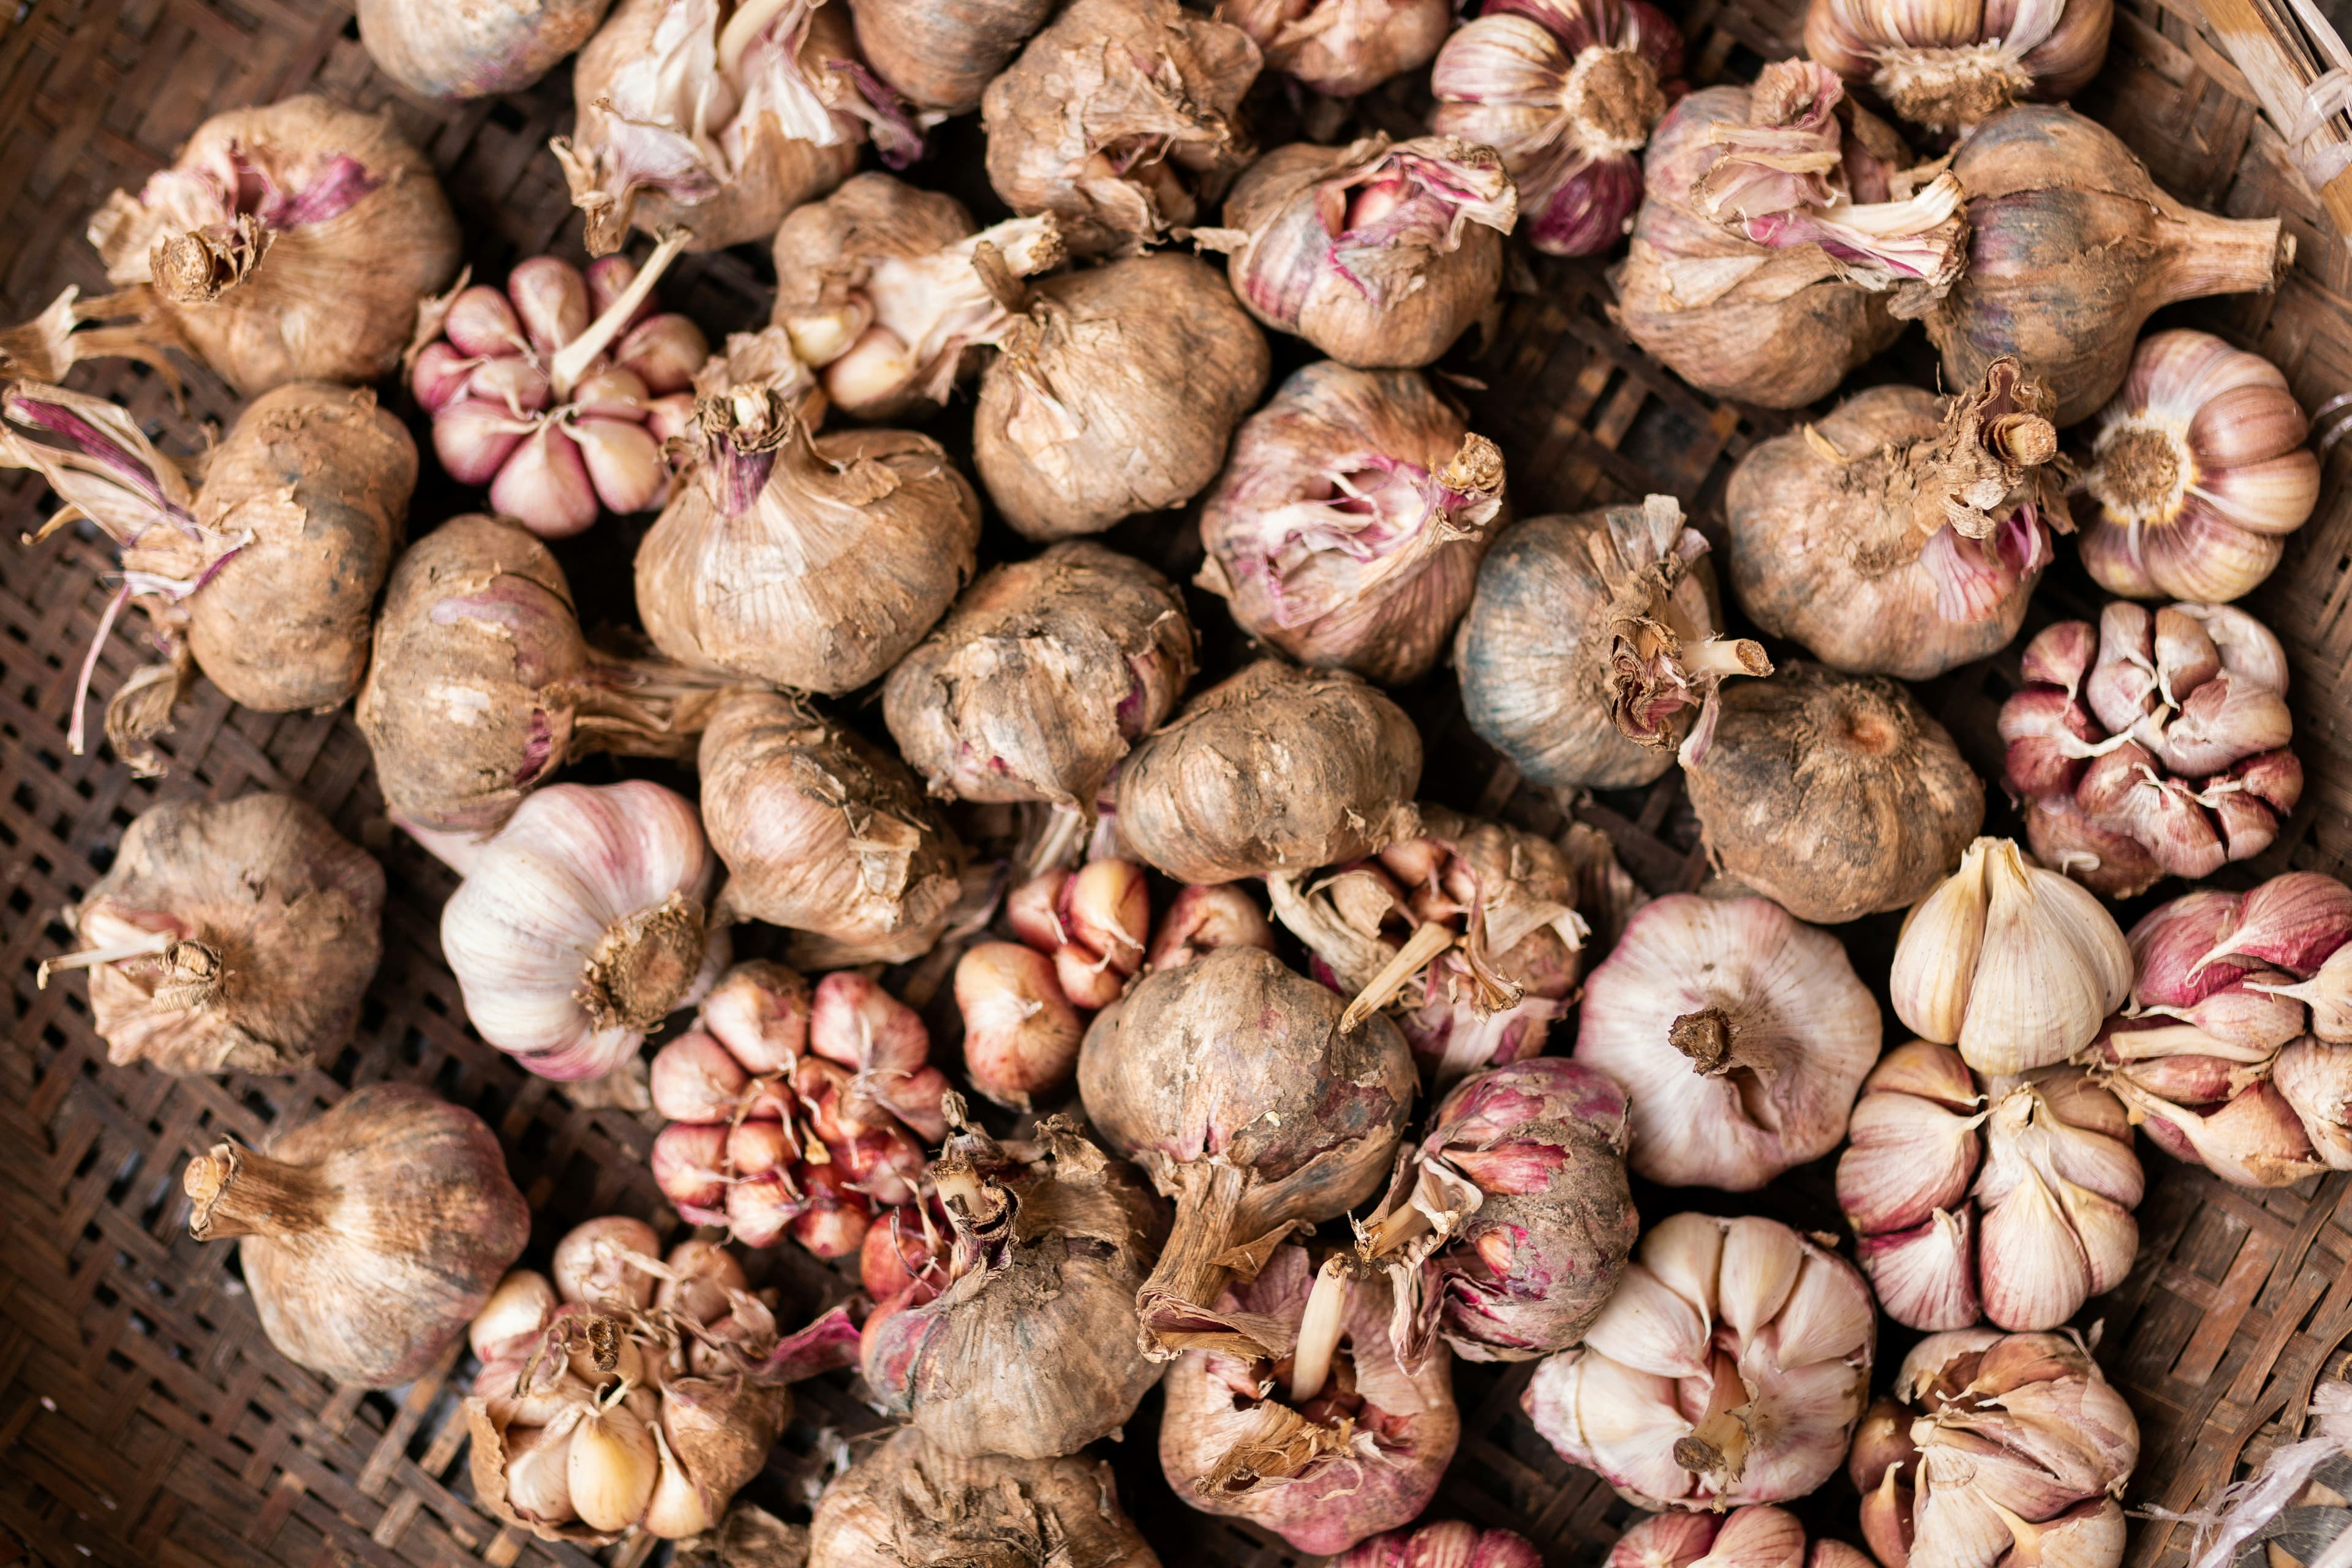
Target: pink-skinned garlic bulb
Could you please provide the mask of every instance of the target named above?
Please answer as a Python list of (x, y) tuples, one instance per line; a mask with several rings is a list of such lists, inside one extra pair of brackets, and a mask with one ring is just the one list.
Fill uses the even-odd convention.
[(1237, 431), (1224, 473), (1201, 507), (1200, 530), (1207, 555), (1196, 583), (1224, 599), (1241, 628), (1302, 664), (1351, 669), (1384, 685), (1415, 680), (1437, 661), (1474, 592), (1479, 561), (1503, 521), (1505, 473), (1499, 447), (1473, 432), (1417, 371), (1361, 371), (1328, 360), (1300, 368)]
[(1204, 1345), (1187, 1350), (1166, 1373), (1160, 1447), (1162, 1469), (1176, 1495), (1206, 1512), (1251, 1520), (1310, 1555), (1343, 1552), (1367, 1535), (1412, 1521), (1428, 1503), (1458, 1443), (1461, 1421), (1453, 1397), (1449, 1352), (1433, 1345), (1417, 1365), (1408, 1365), (1392, 1339), (1386, 1295), (1351, 1281), (1342, 1257), (1315, 1268), (1305, 1247), (1288, 1244), (1276, 1248), (1254, 1280), (1228, 1286), (1215, 1304), (1224, 1316), (1247, 1319), (1268, 1344), (1251, 1356)]
[(1664, 1185), (1755, 1191), (1794, 1166), (1830, 1152), (1843, 1138), (1854, 1097), (1880, 1051), (1881, 1024), (1875, 999), (1856, 977), (1838, 939), (1796, 920), (1770, 900), (1675, 894), (1651, 901), (1632, 917), (1612, 952), (1586, 982), (1574, 1058), (1622, 1085), (1633, 1107), (1631, 1165), (1636, 1173)]
[(2283, 556), (2285, 539), (2306, 522), (2319, 497), (2320, 458), (2305, 447), (2309, 424), (2281, 371), (2269, 361), (2200, 331), (2178, 330), (2151, 333), (2138, 344), (2121, 388), (2102, 413), (2082, 486), (2086, 493), (2080, 547), (2085, 568), (2108, 592), (2140, 599), (2173, 597), (2222, 604), (2240, 598), (2266, 578)]
[(1861, 0), (1811, 0), (1804, 24), (1805, 52), (1851, 83), (1868, 83), (1902, 119), (1934, 131), (1964, 131), (2018, 100), (2062, 101), (2090, 84), (2104, 62), (2113, 19), (2112, 0), (2046, 0), (2042, 4), (1968, 7), (1873, 6)]
[(2193, 881), (2268, 849), (2301, 796), (2304, 772), (2294, 752), (2285, 651), (2266, 626), (2231, 605), (2183, 604), (2155, 609), (2116, 601), (2103, 610), (2095, 634), (2085, 621), (2057, 622), (2036, 636), (2022, 656), (2024, 684), (2001, 707), (1998, 728), (2005, 744), (2004, 784), (2024, 804), (2029, 839), (2038, 858), (2111, 899), (2136, 896), (2168, 874)]
[(696, 1001), (726, 963), (726, 931), (706, 918), (718, 868), (692, 804), (656, 784), (629, 781), (607, 786), (556, 785), (532, 795), (487, 844), (441, 915), (442, 950), (460, 985), (468, 1018), (488, 1044), (517, 1058), (529, 1071), (562, 1082), (601, 1079), (633, 1060), (642, 1041), (672, 1010)]
[(1265, 910), (1241, 885), (1234, 883), (1208, 884), (1192, 883), (1181, 888), (1153, 930), (1145, 958), (1146, 968), (1155, 971), (1181, 965), (1218, 947), (1239, 945), (1253, 946), (1272, 953), (1276, 949), (1275, 936)]
[(1444, 1521), (1414, 1528), (1395, 1530), (1363, 1541), (1331, 1561), (1330, 1568), (1541, 1568), (1542, 1557), (1532, 1542), (1512, 1530), (1486, 1529), (1461, 1521)]
[(1820, 1538), (1808, 1544), (1804, 1526), (1790, 1512), (1770, 1505), (1752, 1504), (1722, 1513), (1674, 1511), (1650, 1515), (1637, 1521), (1621, 1536), (1605, 1561), (1605, 1568), (1869, 1568), (1869, 1558), (1857, 1548), (1839, 1541)]
[(1223, 13), (1259, 46), (1266, 70), (1280, 72), (1311, 91), (1335, 98), (1351, 98), (1400, 75), (1429, 64), (1453, 23), (1453, 9), (1444, 0), (1244, 0)]
[(1003, 299), (1003, 281), (1050, 271), (1066, 255), (1058, 226), (1051, 216), (1010, 219), (982, 231), (962, 205), (943, 193), (919, 190), (884, 173), (857, 174), (827, 198), (794, 208), (776, 232), (773, 247), (778, 289), (770, 321), (788, 332), (798, 357), (814, 369), (834, 406), (855, 417), (872, 419), (920, 416), (948, 399), (981, 349), (998, 345), (1015, 318)]
[(1516, 189), (1494, 149), (1441, 135), (1392, 142), (1381, 132), (1338, 149), (1297, 142), (1265, 155), (1242, 176), (1224, 205), (1223, 227), (1193, 229), (1198, 244), (1227, 253), (1233, 290), (1254, 316), (1270, 327), (1298, 335), (1335, 360), (1361, 368), (1424, 366), (1436, 359), (1496, 301), (1505, 238), (1516, 223)]
[(2135, 1255), (2138, 1234), (2133, 1213), (2146, 1186), (2123, 1103), (2075, 1067), (2045, 1068), (2015, 1077), (1977, 1077), (1949, 1046), (1914, 1040), (1889, 1052), (1865, 1080), (1836, 1177), (1839, 1204), (1857, 1237), (1857, 1258), (1888, 1317), (1913, 1329), (1942, 1331), (1973, 1326), (1980, 1318), (2011, 1331), (2057, 1329), (2072, 1319), (2086, 1300), (2119, 1285)]
[(1538, 251), (1559, 256), (1593, 256), (1613, 248), (1642, 198), (1642, 149), (1680, 85), (1683, 37), (1674, 20), (1644, 0), (1500, 0), (1451, 33), (1432, 70), (1433, 131), (1495, 148), (1516, 185), (1522, 233)]
[(1616, 1292), (1578, 1345), (1542, 1361), (1520, 1401), (1538, 1430), (1566, 1459), (1596, 1470), (1625, 1498), (1644, 1508), (1716, 1510), (1804, 1496), (1835, 1473), (1867, 1399), (1876, 1326), (1868, 1289), (1854, 1267), (1773, 1220), (1682, 1214), (1651, 1227)]
[(1873, 1409), (1868, 1444), (1857, 1440), (1851, 1472), (1862, 1494), (1861, 1532), (1882, 1568), (1994, 1568), (2000, 1563), (2063, 1563), (2071, 1568), (2118, 1568), (2125, 1546), (2125, 1517), (2119, 1500), (2140, 1453), (2137, 1421), (2077, 1338), (2045, 1332), (2005, 1334), (1986, 1328), (1932, 1334), (1912, 1349), (1897, 1372), (1893, 1398)]

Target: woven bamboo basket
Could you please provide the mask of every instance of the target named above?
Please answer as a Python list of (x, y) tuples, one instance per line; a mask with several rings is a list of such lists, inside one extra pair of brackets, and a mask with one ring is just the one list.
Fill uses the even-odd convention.
[[(74, 757), (64, 742), (76, 674), (107, 599), (100, 542), (68, 530), (29, 549), (14, 543), (55, 506), (34, 476), (0, 470), (0, 955), (13, 1006), (0, 1062), (0, 1560), (165, 1568), (587, 1563), (584, 1553), (499, 1528), (471, 1505), (457, 1394), (462, 1350), (397, 1397), (332, 1386), (280, 1358), (265, 1341), (226, 1249), (189, 1241), (178, 1176), (187, 1158), (226, 1134), (253, 1142), (373, 1079), (416, 1080), (486, 1117), (534, 1208), (539, 1251), (581, 1217), (620, 1210), (676, 1226), (643, 1164), (651, 1131), (620, 1110), (584, 1110), (472, 1037), (436, 938), (451, 876), (386, 825), (363, 743), (347, 715), (269, 717), (236, 708), (201, 683), (164, 742), (169, 775), (144, 782), (106, 752)], [(109, 190), (139, 184), (212, 112), (310, 89), (365, 109), (386, 104), (433, 160), (464, 219), (478, 277), (579, 238), (546, 139), (569, 123), (571, 87), (562, 69), (532, 94), (452, 109), (408, 100), (372, 68), (342, 0), (27, 0), (0, 34), (0, 317), (24, 319), (69, 284), (105, 289), (83, 226)], [(392, 877), (384, 962), (352, 1045), (295, 1079), (184, 1078), (107, 1067), (77, 980), (37, 989), (36, 964), (68, 944), (58, 915), (103, 872), (124, 826), (159, 797), (293, 791), (383, 858)], [(2143, 1148), (2154, 1176), (2134, 1273), (2082, 1317), (2144, 1425), (2144, 1459), (2127, 1502), (2182, 1511), (2211, 1498), (2268, 1423), (2297, 1416), (2315, 1379), (2352, 1331), (2352, 1214), (2344, 1173), (2268, 1193), (2237, 1190)], [(1701, 396), (1631, 346), (1611, 323), (1599, 267), (1540, 261), (1516, 276), (1499, 331), (1448, 360), (1482, 429), (1504, 446), (1521, 516), (1672, 492), (1706, 528), (1733, 461), (1789, 421)], [(2122, 0), (2107, 69), (2080, 106), (2116, 129), (2178, 196), (2233, 216), (2281, 214), (2299, 242), (2294, 275), (2276, 294), (2179, 311), (2280, 363), (2307, 409), (2352, 385), (2352, 255), (2221, 41), (2187, 0)], [(2336, 455), (2318, 512), (2252, 605), (2293, 653), (2305, 805), (2253, 876), (2294, 866), (2352, 872), (2352, 496)], [(1524, 1531), (1556, 1568), (1595, 1563), (1633, 1514), (1597, 1478), (1562, 1463), (1518, 1414), (1528, 1369), (1456, 1365), (1463, 1442), (1434, 1510)], [(1579, 822), (1607, 834), (1633, 880), (1651, 894), (1696, 887), (1707, 871), (1675, 774), (1636, 794), (1568, 799), (1526, 786), (1467, 731), (1443, 675), (1405, 699), (1430, 741), (1425, 795), (1561, 836)], [(1268, 1535), (1185, 1509), (1160, 1478), (1154, 1395), (1112, 1454), (1127, 1503), (1171, 1568), (1269, 1568), (1303, 1560)], [(841, 1377), (801, 1386), (798, 1415), (750, 1497), (795, 1515), (844, 1444), (880, 1426)], [(1797, 0), (1691, 0), (1684, 12), (1694, 80), (1738, 77), (1798, 48)], [(198, 373), (182, 411), (140, 366), (99, 363), (75, 383), (124, 403), (173, 451), (236, 412), (226, 388)], [(717, 334), (765, 318), (764, 259), (744, 251), (687, 259), (662, 292)], [(1922, 691), (1989, 777), (1999, 773), (1991, 715), (2014, 677), (2014, 655), (1948, 675)], [(628, 618), (630, 527), (609, 521), (563, 552), (588, 624)], [(1645, 1220), (1688, 1206), (1765, 1211), (1808, 1229), (1839, 1229), (1825, 1163), (1751, 1199), (1641, 1193)], [(805, 1310), (846, 1295), (848, 1281), (787, 1246), (759, 1264)], [(1199, 548), (1178, 519), (1126, 524), (1111, 542), (1187, 574)], [(2187, 1530), (2145, 1520), (2132, 1532), (2132, 1568), (2185, 1562)], [(100, 700), (145, 658), (130, 617), (98, 651)], [(1801, 1506), (1811, 1527), (1853, 1538), (1853, 1497), (1842, 1479)], [(412, 534), (479, 500), (429, 478), (412, 508)], [(1845, 931), (1863, 973), (1883, 974), (1894, 932), (1884, 919)], [(2088, 583), (2057, 572), (2036, 615), (2081, 614)], [(1864, 376), (1932, 376), (1916, 339)], [(1367, 121), (1399, 130), (1412, 111), (1401, 93), (1359, 105)], [(642, 1538), (602, 1555), (629, 1568), (658, 1549)], [(966, 158), (957, 194), (990, 210)]]

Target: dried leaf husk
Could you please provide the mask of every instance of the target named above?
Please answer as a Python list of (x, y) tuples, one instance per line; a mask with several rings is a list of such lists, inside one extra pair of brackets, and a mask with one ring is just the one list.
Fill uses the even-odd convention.
[(998, 1457), (959, 1458), (938, 1450), (914, 1427), (902, 1427), (829, 1486), (817, 1504), (811, 1530), (809, 1568), (908, 1568), (908, 1564), (985, 1563), (1004, 1568), (1160, 1568), (1160, 1560), (1120, 1509), (1109, 1465), (1079, 1458), (1024, 1459)]
[(1335, 98), (1352, 98), (1391, 79), (1429, 64), (1454, 20), (1447, 0), (1244, 0), (1223, 13), (1261, 47), (1265, 69), (1284, 73), (1309, 90)]
[(1238, 106), (1262, 66), (1259, 49), (1240, 28), (1185, 9), (1174, 0), (1074, 0), (987, 89), (981, 104), (990, 183), (1016, 214), (1054, 213), (1078, 255), (1131, 254), (1196, 219), (1200, 201), (1213, 201), (1255, 153), (1236, 121)]
[(851, 7), (860, 55), (881, 79), (919, 109), (946, 117), (980, 109), (985, 89), (1011, 62), (1023, 45), (1053, 15), (1053, 0), (852, 0)]
[(318, 810), (292, 796), (257, 793), (225, 804), (181, 798), (158, 804), (131, 822), (108, 871), (66, 915), (86, 950), (69, 966), (89, 966), (91, 1020), (116, 1066), (144, 1060), (167, 1072), (293, 1072), (331, 1057), (348, 1039), (382, 952), (380, 919), (386, 884), (375, 859), (341, 837)]
[(199, 1241), (240, 1237), (239, 1267), (268, 1338), (289, 1359), (336, 1381), (375, 1388), (397, 1387), (424, 1374), (460, 1337), (529, 1239), (530, 1212), (508, 1173), (499, 1142), (479, 1118), (415, 1084), (363, 1084), (315, 1120), (272, 1136), (264, 1153), (225, 1142), (188, 1163), (184, 1182), (193, 1204), (189, 1234)]
[(891, 672), (883, 692), (885, 719), (903, 754), (936, 795), (976, 801), (1041, 801), (1090, 809), (1132, 742), (1165, 721), (1192, 674), (1194, 633), (1177, 589), (1152, 568), (1086, 541), (1056, 543), (1034, 560), (994, 567), (966, 591), (939, 626)]
[[(1722, 716), (1706, 755), (1687, 767), (1687, 787), (1711, 856), (1725, 872), (1812, 923), (1831, 924), (1911, 904), (1955, 866), (1984, 820), (1984, 786), (1963, 761), (1948, 732), (1902, 687), (1882, 678), (1844, 676), (1809, 663), (1796, 663), (1767, 680), (1739, 683), (1724, 692)], [(1834, 800), (1834, 812), (1807, 804)]]
[(1121, 844), (1146, 862), (1179, 881), (1213, 883), (1349, 861), (1413, 833), (1418, 819), (1412, 804), (1423, 763), (1418, 732), (1403, 711), (1376, 689), (1348, 672), (1306, 671), (1266, 658), (1193, 698), (1174, 721), (1137, 745), (1119, 771), (1117, 817)]
[(1182, 504), (1216, 478), (1234, 426), (1258, 400), (1269, 374), (1270, 353), (1264, 335), (1214, 270), (1195, 257), (1159, 252), (1046, 280), (1032, 290), (1029, 308), (982, 374), (974, 418), (973, 461), (991, 499), (1008, 522), (1027, 538), (1042, 540), (1100, 531), (1124, 517)]
[(527, 89), (537, 83), (554, 65), (586, 43), (602, 21), (612, 0), (502, 0), (457, 7), (436, 5), (431, 0), (361, 0), (357, 12), (361, 41), (376, 66), (394, 79), (427, 98), (456, 101)]
[(702, 808), (711, 843), (730, 872), (718, 906), (724, 914), (789, 927), (829, 945), (827, 968), (870, 961), (900, 962), (929, 951), (944, 929), (958, 898), (961, 847), (902, 763), (794, 699), (770, 692), (738, 690), (724, 698), (711, 714), (701, 746)]
[(1917, 387), (1887, 385), (1857, 393), (1816, 423), (1764, 442), (1738, 462), (1725, 494), (1731, 584), (1742, 607), (1765, 631), (1796, 640), (1833, 668), (1919, 680), (1998, 651), (2016, 637), (2033, 586), (2052, 557), (2051, 530), (2071, 530), (2049, 399), (2011, 360), (2001, 360), (1965, 397), (1939, 398)]
[(169, 168), (151, 177), (137, 197), (117, 190), (93, 216), (89, 232), (113, 283), (130, 292), (83, 307), (83, 313), (139, 314), (151, 343), (186, 348), (247, 398), (296, 379), (361, 384), (390, 373), (411, 335), (420, 300), (445, 287), (458, 266), (460, 241), (454, 216), (426, 159), (403, 137), (388, 114), (362, 114), (308, 93), (264, 107), (229, 110), (205, 121)]

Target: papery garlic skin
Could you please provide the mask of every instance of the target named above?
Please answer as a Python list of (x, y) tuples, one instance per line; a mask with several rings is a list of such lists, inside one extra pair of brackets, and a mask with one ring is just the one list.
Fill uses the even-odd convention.
[(367, 0), (357, 8), (361, 42), (377, 67), (402, 85), (428, 98), (457, 101), (527, 89), (590, 38), (602, 20), (611, 0), (511, 0), (458, 10), (407, 0)]
[(1661, 1184), (1751, 1192), (1796, 1165), (1825, 1154), (1843, 1140), (1855, 1093), (1880, 1052), (1880, 1021), (1875, 1001), (1854, 974), (1842, 943), (1762, 899), (1712, 900), (1681, 893), (1654, 900), (1633, 915), (1609, 957), (1589, 976), (1580, 1009), (1575, 1058), (1622, 1085), (1632, 1104), (1633, 1172)]
[(1016, 1562), (1050, 1563), (1057, 1554), (1087, 1568), (1160, 1568), (1160, 1561), (1119, 1507), (1110, 1465), (1084, 1458), (1022, 1460), (995, 1456), (964, 1459), (940, 1450), (913, 1427), (901, 1427), (829, 1485), (816, 1505), (809, 1533), (809, 1563), (816, 1568), (904, 1568), (908, 1563), (970, 1562), (1009, 1551)]
[(1360, 1542), (1331, 1561), (1328, 1568), (1541, 1568), (1542, 1556), (1528, 1539), (1509, 1530), (1486, 1529), (1461, 1521), (1444, 1521), (1413, 1529), (1394, 1531)]
[(2085, 567), (2107, 591), (2135, 598), (2179, 598), (2221, 604), (2240, 598), (2265, 579), (2282, 557), (2285, 538), (2305, 523), (2319, 497), (2320, 459), (2305, 446), (2309, 424), (2281, 371), (2268, 361), (2200, 331), (2176, 330), (2149, 334), (2139, 342), (2119, 391), (2103, 411), (2083, 485), (2088, 495), (2080, 545)]
[(1870, 1291), (1853, 1267), (1774, 1221), (1683, 1214), (1651, 1227), (1622, 1284), (1580, 1345), (1541, 1362), (1520, 1402), (1538, 1431), (1570, 1462), (1592, 1468), (1630, 1500), (1651, 1509), (1720, 1510), (1803, 1496), (1837, 1470), (1864, 1405), (1875, 1342)]
[(607, 786), (556, 785), (530, 797), (484, 848), (476, 868), (444, 906), (442, 951), (459, 982), (468, 1017), (486, 1040), (541, 1076), (569, 1082), (604, 1076), (634, 1055), (648, 1031), (675, 1007), (692, 1003), (723, 966), (729, 946), (723, 927), (708, 927), (705, 910), (719, 869), (692, 805), (656, 784), (632, 781)]
[(1562, 256), (1597, 255), (1613, 247), (1642, 197), (1641, 148), (1665, 109), (1682, 66), (1681, 31), (1668, 16), (1643, 0), (1505, 0), (1459, 26), (1445, 41), (1432, 69), (1433, 131), (1496, 149), (1516, 186), (1523, 233), (1538, 251)]
[(933, 116), (956, 116), (980, 108), (986, 86), (1009, 64), (1026, 39), (1053, 16), (1051, 0), (984, 0), (946, 8), (924, 0), (850, 0), (859, 53), (883, 81), (923, 111), (926, 125)]
[(1311, 91), (1335, 98), (1349, 98), (1428, 63), (1446, 37), (1454, 15), (1447, 0), (1245, 0), (1223, 13), (1260, 46), (1265, 69), (1283, 73)]
[(1748, 1505), (1725, 1514), (1673, 1512), (1654, 1514), (1635, 1521), (1611, 1550), (1605, 1568), (1864, 1568), (1868, 1560), (1853, 1547), (1832, 1540), (1814, 1541), (1808, 1550), (1804, 1527), (1790, 1512), (1769, 1505)]
[(1903, 119), (1933, 130), (1964, 130), (2019, 100), (2064, 101), (2090, 84), (2104, 61), (2113, 20), (2112, 0), (2063, 0), (2044, 6), (1945, 11), (1927, 6), (1878, 11), (1856, 0), (1811, 0), (1804, 24), (1806, 53), (1852, 82), (1869, 82)]

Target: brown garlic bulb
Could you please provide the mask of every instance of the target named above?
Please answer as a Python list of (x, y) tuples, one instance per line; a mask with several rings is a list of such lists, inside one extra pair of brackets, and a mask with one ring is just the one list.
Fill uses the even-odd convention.
[(1215, 883), (1348, 861), (1412, 834), (1417, 821), (1412, 804), (1423, 761), (1418, 732), (1403, 711), (1377, 689), (1345, 672), (1305, 671), (1265, 658), (1193, 698), (1174, 721), (1137, 745), (1120, 770), (1117, 808), (1119, 839), (1131, 854), (1179, 881)]
[(929, 0), (849, 0), (859, 54), (880, 79), (929, 117), (950, 117), (980, 109), (986, 86), (1008, 66), (1023, 44), (1053, 16), (1053, 0), (969, 0), (944, 7)]
[(1743, 609), (1767, 632), (1798, 641), (1832, 668), (1923, 680), (2008, 646), (2022, 624), (2030, 594), (2052, 557), (2051, 531), (2071, 529), (2048, 399), (2005, 358), (1965, 395), (1943, 399), (1907, 384), (1872, 387), (1843, 402), (1823, 419), (1766, 441), (1740, 459), (1725, 491), (1731, 584)]
[(1282, 72), (1311, 91), (1335, 98), (1351, 98), (1395, 77), (1428, 64), (1444, 40), (1454, 17), (1447, 0), (1244, 0), (1223, 13), (1260, 46), (1266, 70)]
[(1811, 0), (1803, 26), (1806, 53), (1851, 82), (1868, 82), (1903, 119), (1931, 129), (1965, 131), (2021, 100), (2062, 102), (2088, 86), (2104, 62), (2113, 19), (2112, 0), (2058, 0), (2035, 6), (1874, 7), (1860, 0)]
[(89, 968), (91, 1023), (116, 1066), (144, 1060), (167, 1072), (294, 1073), (333, 1053), (348, 1040), (380, 958), (384, 874), (375, 859), (343, 839), (315, 808), (289, 795), (257, 793), (226, 804), (183, 798), (157, 804), (131, 823), (109, 869), (66, 915), (85, 950), (40, 965), (39, 983), (61, 968)]
[[(1813, 664), (1798, 662), (1765, 680), (1736, 684), (1722, 694), (1722, 716), (1706, 754), (1686, 765), (1688, 792), (1712, 856), (1726, 873), (1814, 924), (1832, 924), (1902, 907), (1917, 900), (1956, 863), (1983, 821), (1985, 793), (1948, 734), (1904, 688), (1880, 678), (1842, 676)], [(1834, 813), (1806, 804), (1838, 801)]]
[(977, 1562), (1045, 1565), (1067, 1562), (1074, 1568), (1161, 1568), (1160, 1560), (1117, 1504), (1117, 1487), (1107, 1462), (1076, 1458), (1029, 1460), (995, 1457), (959, 1458), (938, 1450), (914, 1427), (903, 1427), (829, 1485), (817, 1504), (809, 1534), (808, 1568), (907, 1568), (908, 1564)]
[(312, 1121), (273, 1134), (264, 1153), (226, 1141), (188, 1163), (183, 1183), (192, 1202), (189, 1232), (198, 1241), (239, 1238), (239, 1266), (267, 1336), (289, 1359), (339, 1382), (390, 1389), (422, 1376), (462, 1335), (529, 1239), (530, 1211), (509, 1175), (499, 1142), (479, 1118), (411, 1083), (373, 1083), (357, 1089)]

